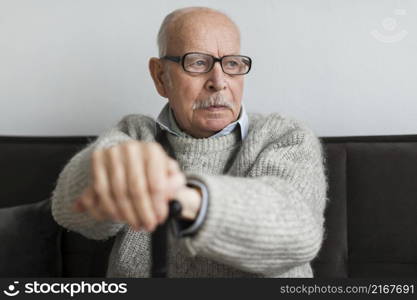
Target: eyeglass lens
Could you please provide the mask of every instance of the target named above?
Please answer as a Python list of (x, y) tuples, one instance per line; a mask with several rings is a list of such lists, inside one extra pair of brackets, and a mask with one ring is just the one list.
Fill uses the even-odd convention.
[[(204, 73), (209, 71), (212, 67), (214, 60), (212, 56), (204, 54), (194, 53), (189, 54), (185, 55), (183, 64), (186, 71), (196, 73)], [(250, 67), (250, 62), (247, 57), (241, 56), (235, 55), (237, 56), (227, 56), (222, 59), (222, 67), (224, 72), (228, 74), (243, 74), (247, 73)]]

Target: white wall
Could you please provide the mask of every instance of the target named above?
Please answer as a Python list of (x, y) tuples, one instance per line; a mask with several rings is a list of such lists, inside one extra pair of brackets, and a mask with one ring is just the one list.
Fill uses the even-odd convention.
[(34, 1), (0, 0), (0, 135), (70, 135), (97, 134), (116, 123), (124, 114), (143, 113), (156, 116), (165, 101), (157, 95), (147, 71), (148, 58), (157, 55), (155, 37), (162, 18), (172, 10), (183, 6), (200, 5), (221, 9), (229, 14), (240, 26), (243, 38), (243, 52), (254, 59), (254, 67), (247, 77), (244, 101), (249, 111), (264, 112), (278, 111), (303, 120), (322, 136), (398, 134), (417, 134), (417, 1), (371, 0), (266, 0), (248, 1), (236, 0), (190, 1), (155, 0), (151, 1), (127, 0), (40, 0)]

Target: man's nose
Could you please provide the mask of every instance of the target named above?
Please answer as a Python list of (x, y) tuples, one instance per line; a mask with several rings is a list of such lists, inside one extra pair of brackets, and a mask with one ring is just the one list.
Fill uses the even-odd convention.
[(208, 74), (209, 76), (208, 80), (206, 84), (207, 89), (208, 89), (215, 92), (220, 91), (226, 88), (226, 80), (225, 75), (226, 75), (223, 71), (221, 66), (220, 63), (215, 63), (212, 69)]

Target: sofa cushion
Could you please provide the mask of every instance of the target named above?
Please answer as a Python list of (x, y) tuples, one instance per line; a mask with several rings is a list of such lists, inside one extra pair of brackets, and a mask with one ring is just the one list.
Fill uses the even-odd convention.
[(364, 142), (350, 144), (347, 148), (349, 155), (347, 174), (348, 190), (347, 200), (348, 204), (347, 214), (349, 221), (348, 225), (349, 257), (349, 272), (351, 277), (417, 277), (417, 160), (417, 143), (385, 142), (376, 143)]
[(344, 278), (348, 277), (348, 250), (347, 213), (346, 215), (347, 206), (346, 195), (347, 197), (346, 184), (346, 164), (347, 156), (345, 144), (341, 143), (325, 144), (326, 175), (329, 185), (328, 196), (330, 200), (327, 205), (325, 212), (325, 229), (323, 245), (317, 257), (312, 262), (313, 271), (315, 277), (326, 278)]
[(35, 203), (0, 209), (0, 277), (57, 277), (61, 276), (61, 271), (60, 238), (62, 231), (60, 227), (56, 224), (52, 217), (50, 209), (50, 200), (49, 199)]
[(417, 220), (416, 216), (417, 206), (417, 135), (409, 136), (340, 137), (324, 138), (326, 161), (326, 169), (329, 182), (328, 203), (325, 214), (325, 234), (322, 248), (312, 264), (315, 277), (379, 278), (415, 278), (417, 274)]
[(73, 231), (63, 230), (62, 239), (63, 277), (105, 277), (107, 269), (108, 260), (114, 241), (114, 237), (107, 240), (95, 240), (89, 239)]

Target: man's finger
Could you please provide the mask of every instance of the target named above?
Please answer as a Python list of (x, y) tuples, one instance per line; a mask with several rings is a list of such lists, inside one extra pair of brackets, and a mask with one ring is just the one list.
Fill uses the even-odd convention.
[(157, 217), (158, 223), (162, 223), (166, 218), (168, 214), (168, 205), (166, 200), (167, 174), (167, 166), (168, 162), (167, 157), (163, 149), (160, 145), (155, 143), (148, 145), (146, 150), (148, 159), (145, 161), (146, 167), (145, 166), (148, 182), (148, 189), (150, 193), (152, 203)]
[(128, 195), (123, 189), (122, 185), (127, 183), (121, 183), (121, 181), (126, 180), (125, 169), (124, 163), (125, 165), (124, 153), (121, 151), (119, 152), (115, 145), (113, 149), (113, 147), (107, 150), (106, 168), (108, 176), (109, 192), (110, 196), (102, 201), (109, 207), (108, 205), (114, 205), (114, 209), (115, 219), (120, 219), (125, 221), (133, 227), (138, 229), (140, 225), (140, 221), (135, 214)]
[[(99, 210), (99, 206), (106, 205), (114, 201), (112, 200), (110, 186), (106, 165), (106, 156), (103, 150), (99, 150), (94, 152), (93, 152), (91, 160), (91, 168), (92, 190), (89, 194), (93, 193), (95, 198), (97, 198), (99, 205), (96, 205), (96, 210)], [(88, 209), (93, 209), (91, 206)], [(88, 201), (90, 205), (91, 203), (91, 201)], [(101, 211), (104, 209), (100, 207)], [(100, 214), (99, 212), (96, 214)]]
[(128, 188), (129, 195), (136, 213), (140, 218), (141, 225), (142, 225), (148, 230), (152, 230), (156, 227), (157, 222), (153, 207), (149, 195), (146, 174), (144, 169), (145, 165), (144, 161), (145, 159), (142, 148), (137, 146), (135, 147), (126, 147), (127, 169), (126, 167)]
[[(122, 218), (120, 209), (118, 203), (121, 201), (128, 201), (126, 178), (125, 174), (125, 170), (123, 153), (121, 152), (119, 147), (113, 147), (107, 150), (108, 157), (107, 161), (108, 165), (108, 172), (110, 180), (111, 191), (112, 201), (108, 201), (109, 199), (107, 198), (102, 201), (103, 208), (112, 216), (116, 219)], [(136, 220), (137, 223), (139, 220)]]

